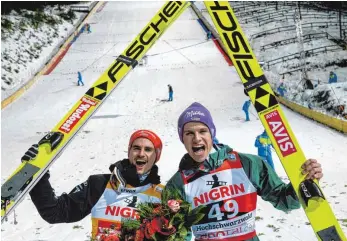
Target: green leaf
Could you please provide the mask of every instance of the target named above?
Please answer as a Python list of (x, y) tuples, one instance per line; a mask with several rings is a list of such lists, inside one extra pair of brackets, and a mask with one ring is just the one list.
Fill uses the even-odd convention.
[(187, 233), (187, 229), (183, 226), (179, 231), (178, 234), (179, 232), (179, 234), (182, 238), (186, 237), (188, 232)]
[(180, 230), (183, 226), (185, 223), (186, 222), (183, 222), (179, 224), (177, 228), (177, 230)]
[(136, 230), (137, 229), (140, 227), (140, 222), (139, 220), (125, 219), (126, 220), (122, 220), (122, 224), (121, 225), (122, 229)]
[(156, 233), (152, 235), (152, 239), (155, 241), (157, 241)]
[(174, 225), (178, 222), (184, 219), (184, 215), (180, 214), (181, 213), (176, 213), (171, 219), (169, 223), (169, 227), (170, 225)]
[(202, 213), (206, 207), (207, 206), (200, 205), (202, 206), (199, 206), (196, 208), (192, 210), (187, 214), (189, 215), (194, 215), (198, 213)]
[(178, 239), (174, 238), (177, 236), (174, 234), (170, 235), (167, 239), (167, 241), (175, 241)]
[(189, 203), (184, 202), (180, 204), (180, 207), (183, 209), (188, 209), (190, 205), (191, 207), (191, 204)]
[(203, 213), (198, 213), (197, 215), (196, 213), (196, 218), (195, 219), (192, 223), (192, 225), (196, 224), (206, 215)]

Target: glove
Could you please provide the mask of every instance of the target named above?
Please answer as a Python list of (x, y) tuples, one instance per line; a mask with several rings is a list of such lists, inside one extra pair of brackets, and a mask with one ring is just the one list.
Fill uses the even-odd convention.
[(35, 144), (31, 146), (25, 153), (21, 159), (22, 162), (27, 161), (31, 161), (35, 159), (38, 153), (38, 144)]

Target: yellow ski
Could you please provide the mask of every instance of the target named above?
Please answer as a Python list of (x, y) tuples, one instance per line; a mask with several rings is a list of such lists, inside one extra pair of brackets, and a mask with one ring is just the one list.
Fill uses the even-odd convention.
[(291, 129), (261, 68), (246, 38), (230, 5), (227, 1), (205, 1), (205, 5), (222, 40), (235, 67), (254, 106), (258, 113), (259, 117), (271, 140), (278, 156), (292, 184), (318, 239), (324, 241), (345, 241), (347, 240), (326, 198), (323, 194), (317, 182), (305, 180), (305, 176), (301, 174), (301, 167), (306, 159)]
[(92, 86), (77, 102), (53, 129), (44, 138), (39, 141), (39, 151), (36, 159), (29, 162), (23, 162), (13, 173), (1, 187), (1, 219), (2, 223), (5, 218), (18, 204), (21, 200), (35, 185), (62, 152), (67, 145), (82, 127), (107, 98), (110, 94), (122, 80), (131, 70), (135, 68), (139, 61), (159, 38), (190, 4), (190, 2), (180, 1), (167, 1), (164, 5), (116, 60), (99, 78)]

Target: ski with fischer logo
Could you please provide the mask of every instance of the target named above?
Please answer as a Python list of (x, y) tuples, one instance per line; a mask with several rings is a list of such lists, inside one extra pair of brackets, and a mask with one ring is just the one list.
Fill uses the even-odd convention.
[(305, 156), (296, 138), (293, 133), (285, 116), (251, 48), (246, 36), (243, 32), (233, 11), (228, 1), (204, 1), (205, 5), (222, 40), (243, 84), (245, 89), (253, 104), (264, 127), (270, 138), (278, 156), (291, 182), (318, 240), (325, 241), (345, 241), (347, 240), (330, 206), (317, 181), (305, 180), (305, 176), (301, 172), (301, 166), (306, 160)]
[(111, 93), (129, 72), (134, 69), (147, 52), (160, 37), (183, 12), (190, 4), (190, 2), (180, 1), (168, 1), (164, 5), (123, 52), (80, 99), (75, 104), (69, 111), (49, 133), (38, 142), (38, 156), (33, 160), (29, 161), (25, 161), (15, 170), (1, 187), (1, 223), (11, 213), (23, 198), (35, 185), (67, 146), (72, 139), (93, 115), (98, 108), (103, 104)]

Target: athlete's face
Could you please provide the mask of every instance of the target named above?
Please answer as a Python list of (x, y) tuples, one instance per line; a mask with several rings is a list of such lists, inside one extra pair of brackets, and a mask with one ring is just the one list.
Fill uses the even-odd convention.
[(190, 122), (184, 125), (183, 136), (183, 142), (188, 153), (196, 162), (203, 162), (208, 156), (212, 147), (212, 138), (208, 127), (205, 125), (199, 122)]
[(135, 166), (136, 166), (137, 173), (141, 175), (146, 173), (150, 171), (153, 166), (155, 162), (156, 155), (154, 146), (152, 142), (145, 138), (138, 138), (133, 142), (131, 147), (129, 151), (129, 159), (131, 163)]

